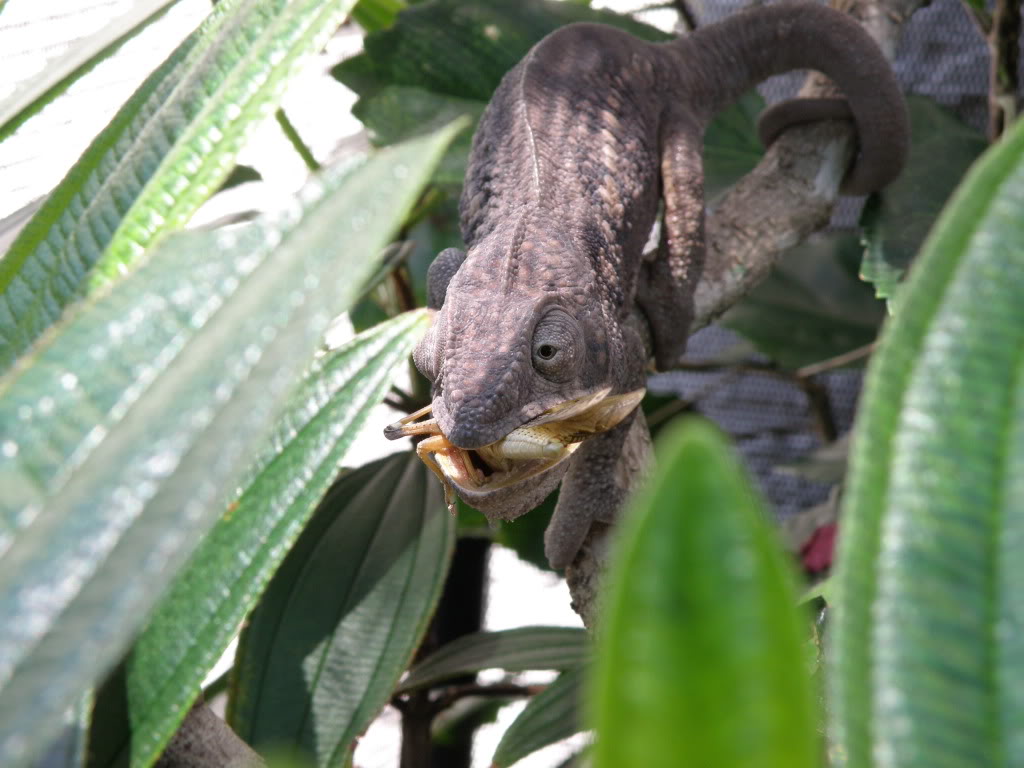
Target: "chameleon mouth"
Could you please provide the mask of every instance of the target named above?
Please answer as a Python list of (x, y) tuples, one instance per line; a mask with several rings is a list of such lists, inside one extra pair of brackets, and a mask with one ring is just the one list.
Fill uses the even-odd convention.
[(427, 466), (438, 476), (445, 488), (447, 501), (452, 508), (452, 489), (470, 496), (506, 488), (546, 472), (570, 457), (587, 437), (610, 430), (622, 421), (642, 400), (646, 390), (642, 389), (619, 395), (609, 395), (610, 387), (597, 392), (560, 403), (496, 441), (476, 449), (464, 449), (454, 445), (443, 434), (435, 419), (431, 418), (432, 406), (428, 406), (385, 428), (384, 435), (390, 439), (415, 435), (429, 435), (417, 447), (417, 453)]

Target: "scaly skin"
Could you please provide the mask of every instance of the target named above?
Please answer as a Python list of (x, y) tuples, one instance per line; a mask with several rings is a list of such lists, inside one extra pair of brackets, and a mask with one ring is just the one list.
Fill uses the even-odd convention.
[[(650, 44), (613, 28), (591, 24), (568, 25), (543, 39), (502, 79), (475, 134), (461, 204), (461, 225), (468, 251), (443, 251), (430, 270), (432, 304), (440, 307), (432, 327), (414, 355), (417, 366), (433, 383), (433, 414), (442, 434), (454, 445), (468, 450), (491, 444), (560, 403), (609, 387), (613, 396), (643, 388), (647, 357), (635, 310), (639, 307), (651, 334), (657, 365), (667, 367), (682, 355), (692, 315), (692, 295), (704, 264), (703, 131), (713, 115), (763, 78), (798, 67), (822, 70), (842, 88), (858, 130), (860, 152), (844, 183), (844, 191), (861, 194), (884, 186), (901, 170), (909, 132), (904, 102), (884, 56), (855, 22), (837, 12), (813, 4), (784, 4), (750, 10), (670, 43)], [(612, 472), (633, 415), (608, 431), (586, 439), (573, 456), (547, 472), (499, 492), (459, 490), (466, 500), (492, 518), (511, 519), (534, 507), (569, 473), (545, 542), (548, 558), (556, 569), (570, 564), (593, 520), (610, 521), (624, 499)], [(771, 109), (772, 134), (789, 124), (837, 113), (826, 103), (796, 101)], [(666, 247), (656, 261), (644, 262), (642, 251), (663, 200)]]

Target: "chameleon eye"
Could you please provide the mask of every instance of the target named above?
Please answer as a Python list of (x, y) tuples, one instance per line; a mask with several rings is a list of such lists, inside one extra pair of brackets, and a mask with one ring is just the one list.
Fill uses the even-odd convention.
[(581, 356), (580, 334), (576, 320), (563, 310), (555, 309), (547, 312), (535, 327), (532, 348), (533, 367), (543, 376), (554, 381), (563, 381), (571, 379), (575, 375), (577, 366)]

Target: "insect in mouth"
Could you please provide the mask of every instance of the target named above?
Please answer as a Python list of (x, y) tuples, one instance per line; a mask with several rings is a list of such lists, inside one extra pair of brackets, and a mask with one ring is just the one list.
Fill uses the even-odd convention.
[(389, 439), (418, 435), (428, 436), (416, 446), (418, 456), (442, 482), (449, 511), (455, 512), (454, 496), (458, 489), (477, 491), (497, 490), (529, 479), (557, 465), (573, 454), (587, 437), (610, 430), (622, 421), (642, 400), (646, 390), (642, 389), (618, 395), (609, 395), (610, 387), (558, 404), (494, 442), (476, 449), (461, 449), (448, 440), (431, 414), (432, 406), (427, 406), (386, 427), (383, 434)]

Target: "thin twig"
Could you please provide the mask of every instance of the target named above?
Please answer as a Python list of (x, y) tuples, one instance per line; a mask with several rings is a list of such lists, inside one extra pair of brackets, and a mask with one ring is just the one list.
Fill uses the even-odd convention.
[(286, 137), (292, 145), (303, 161), (309, 171), (316, 173), (321, 169), (321, 165), (315, 158), (310, 149), (302, 139), (294, 125), (287, 116), (283, 109), (278, 109), (276, 113), (276, 118)]
[(440, 696), (432, 701), (432, 711), (437, 714), (447, 709), (460, 699), (470, 697), (504, 698), (513, 697), (527, 697), (535, 695), (548, 687), (544, 685), (521, 685), (509, 683), (500, 683), (488, 685), (481, 685), (473, 683), (459, 685), (451, 686), (443, 690)]
[(870, 356), (878, 345), (876, 341), (863, 346), (822, 361), (797, 369), (794, 375), (799, 379), (804, 379), (839, 368), (845, 367), (852, 363)]
[(982, 37), (987, 39), (990, 33), (992, 26), (992, 18), (987, 11), (974, 5), (970, 0), (961, 0), (961, 5), (968, 16), (971, 20)]
[(1020, 0), (996, 0), (992, 18), (992, 26), (987, 38), (990, 56), (989, 107), (989, 137), (991, 141), (997, 140), (1006, 127), (1014, 121), (1018, 112), (1017, 105), (1019, 47), (1022, 25)]

